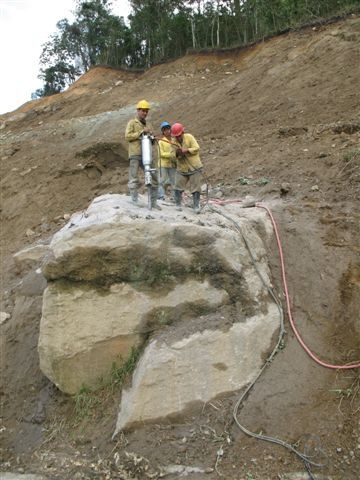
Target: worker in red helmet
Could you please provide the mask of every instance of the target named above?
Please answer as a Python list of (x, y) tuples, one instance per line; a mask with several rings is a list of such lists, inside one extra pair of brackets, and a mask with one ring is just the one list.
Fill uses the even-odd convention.
[[(129, 120), (126, 127), (125, 134), (125, 139), (128, 143), (129, 169), (129, 177), (128, 186), (131, 196), (131, 200), (134, 205), (138, 205), (139, 172), (139, 169), (145, 170), (142, 161), (142, 156), (141, 139), (143, 134), (147, 134), (152, 135), (152, 126), (147, 122), (147, 118), (150, 108), (150, 104), (145, 100), (140, 100), (136, 106), (137, 114), (135, 118)], [(152, 207), (161, 210), (161, 208), (157, 203), (158, 180), (156, 170), (155, 168), (153, 173), (152, 171), (151, 202)]]
[(177, 210), (181, 211), (182, 194), (184, 190), (189, 190), (193, 198), (193, 207), (195, 213), (200, 213), (200, 199), (202, 171), (203, 166), (199, 154), (200, 148), (198, 143), (193, 135), (189, 133), (185, 133), (184, 126), (180, 123), (174, 123), (171, 128), (171, 134), (173, 138), (173, 143), (176, 150), (176, 156), (177, 162), (175, 178), (174, 197)]

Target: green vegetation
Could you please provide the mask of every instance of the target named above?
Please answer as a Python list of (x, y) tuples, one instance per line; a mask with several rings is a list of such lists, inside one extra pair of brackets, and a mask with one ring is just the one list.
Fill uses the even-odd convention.
[(348, 389), (332, 389), (328, 391), (333, 392), (337, 394), (339, 399), (343, 397), (348, 398), (352, 395), (353, 395), (353, 390), (350, 388), (346, 388)]
[(80, 390), (75, 396), (75, 414), (77, 419), (80, 420), (89, 417), (91, 412), (99, 405), (99, 400), (90, 388), (83, 386)]
[(359, 161), (360, 157), (360, 149), (351, 150), (344, 153), (343, 158), (343, 159), (345, 163), (349, 163), (357, 161)]
[(140, 265), (135, 259), (131, 266), (131, 270), (129, 274), (131, 282), (143, 282), (150, 286), (157, 284), (159, 287), (163, 285), (167, 285), (171, 280), (173, 276), (172, 272), (170, 268), (166, 263), (154, 262), (149, 263), (145, 255), (139, 255), (143, 259)]
[(111, 394), (122, 388), (124, 384), (129, 378), (135, 369), (137, 363), (141, 353), (141, 349), (133, 347), (129, 355), (125, 361), (118, 366), (114, 362), (111, 369), (109, 377), (105, 380), (99, 380), (99, 384), (98, 387), (91, 388), (84, 385), (74, 397), (75, 405), (75, 423), (91, 418), (96, 414), (100, 406), (104, 405)]
[(341, 408), (343, 402), (349, 402), (350, 408), (351, 413), (354, 415), (358, 414), (360, 410), (359, 393), (360, 395), (360, 376), (356, 372), (354, 375), (350, 375), (350, 377), (345, 377), (348, 381), (348, 385), (337, 388), (330, 389), (329, 392), (336, 394), (336, 398), (339, 400), (338, 409), (342, 414)]
[(147, 279), (147, 283), (152, 286), (152, 285), (156, 284), (159, 286), (168, 284), (172, 277), (172, 273), (168, 265), (159, 263), (153, 265), (152, 266), (149, 270), (148, 276)]
[(106, 65), (117, 68), (146, 69), (153, 65), (182, 56), (190, 49), (221, 49), (244, 46), (273, 35), (307, 24), (320, 23), (332, 17), (359, 11), (359, 0), (221, 0), (217, 1), (195, 0), (130, 0), (131, 11), (126, 24), (124, 18), (111, 14), (111, 0), (77, 0), (74, 15), (75, 20), (71, 24), (66, 18), (57, 22), (57, 30), (43, 46), (40, 62), (41, 67), (39, 76), (44, 82), (44, 87), (33, 94), (34, 98), (60, 92), (75, 81), (77, 77), (96, 65)]
[(109, 387), (112, 389), (117, 388), (121, 388), (128, 377), (132, 374), (135, 369), (137, 363), (140, 356), (141, 350), (133, 347), (128, 357), (125, 362), (118, 367), (114, 363), (111, 370)]
[(159, 312), (157, 322), (155, 322), (161, 326), (170, 325), (172, 322), (173, 321), (171, 309), (161, 309)]
[(352, 149), (354, 150), (349, 150), (343, 154), (343, 163), (340, 167), (338, 175), (349, 179), (350, 183), (359, 182), (360, 180), (360, 149)]

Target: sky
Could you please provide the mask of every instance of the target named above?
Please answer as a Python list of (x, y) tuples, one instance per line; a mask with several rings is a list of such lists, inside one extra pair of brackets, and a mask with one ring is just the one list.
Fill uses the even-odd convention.
[[(31, 93), (43, 87), (43, 82), (37, 78), (40, 71), (39, 58), (42, 51), (42, 45), (49, 40), (51, 35), (57, 32), (56, 23), (66, 17), (71, 23), (74, 19), (72, 13), (76, 4), (76, 0), (0, 0), (0, 64), (1, 68), (0, 81), (0, 114), (13, 111), (31, 99)], [(128, 0), (112, 0), (112, 13), (119, 16), (124, 16), (125, 21), (130, 12)]]

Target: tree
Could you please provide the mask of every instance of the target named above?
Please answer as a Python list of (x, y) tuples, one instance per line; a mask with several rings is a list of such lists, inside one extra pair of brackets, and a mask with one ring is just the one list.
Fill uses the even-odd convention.
[(129, 17), (131, 34), (134, 43), (138, 48), (137, 66), (142, 67), (148, 67), (154, 64), (185, 52), (187, 47), (190, 36), (190, 24), (188, 21), (188, 12), (191, 10), (184, 5), (184, 3), (178, 0), (131, 0), (130, 4), (132, 8), (132, 13)]
[(74, 14), (75, 20), (71, 25), (67, 19), (63, 19), (57, 23), (57, 32), (51, 36), (49, 41), (44, 44), (40, 60), (41, 67), (39, 76), (45, 83), (44, 88), (37, 93), (43, 92), (43, 95), (48, 95), (62, 90), (75, 81), (78, 76), (86, 72), (94, 65), (105, 64), (116, 67), (128, 65), (131, 54), (129, 29), (125, 24), (123, 18), (112, 15), (110, 11), (110, 4), (108, 0), (77, 0), (77, 5)]
[(359, 11), (358, 0), (152, 0), (130, 0), (132, 12), (129, 17), (130, 27), (125, 24), (123, 18), (111, 15), (111, 0), (76, 0), (75, 20), (71, 25), (66, 18), (57, 23), (57, 31), (44, 46), (40, 59), (41, 67), (39, 78), (45, 81), (44, 88), (39, 92), (45, 95), (60, 91), (75, 81), (76, 77), (95, 65), (104, 64), (115, 67), (136, 68), (148, 68), (154, 64), (184, 55), (188, 49), (217, 48), (245, 45), (308, 21), (340, 13), (344, 11)]

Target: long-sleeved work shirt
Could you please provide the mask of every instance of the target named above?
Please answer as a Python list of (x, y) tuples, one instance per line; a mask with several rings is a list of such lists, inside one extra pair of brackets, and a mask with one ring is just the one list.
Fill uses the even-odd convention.
[(175, 148), (184, 148), (188, 149), (188, 153), (183, 156), (177, 156), (177, 171), (181, 173), (188, 173), (192, 171), (200, 170), (203, 166), (200, 157), (199, 153), (200, 149), (199, 145), (193, 135), (188, 133), (184, 133), (182, 137), (182, 142), (180, 143), (178, 139), (175, 139)]
[(175, 168), (176, 164), (176, 152), (175, 148), (176, 148), (173, 144), (173, 140), (168, 138), (164, 136), (163, 138), (158, 141), (159, 147), (159, 152), (158, 167), (165, 168)]
[(144, 125), (138, 118), (134, 118), (129, 121), (126, 128), (125, 133), (125, 139), (128, 143), (128, 154), (129, 158), (135, 156), (141, 156), (141, 136), (143, 132), (145, 126), (148, 128), (151, 130), (153, 128), (147, 123)]

